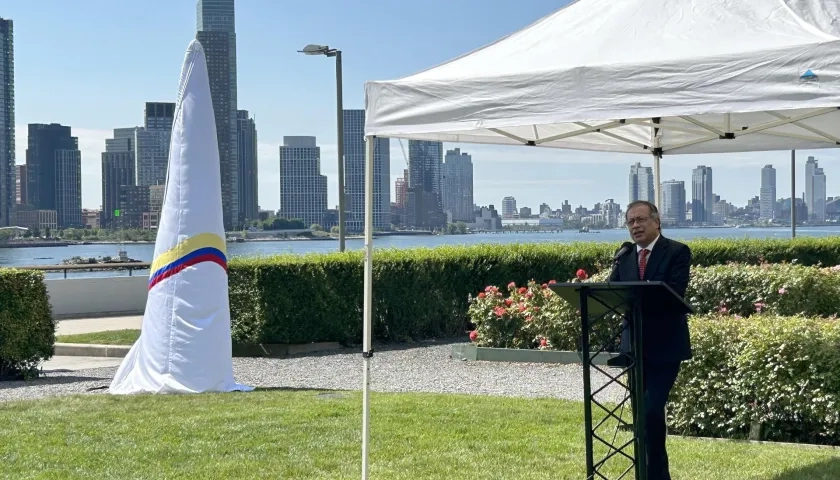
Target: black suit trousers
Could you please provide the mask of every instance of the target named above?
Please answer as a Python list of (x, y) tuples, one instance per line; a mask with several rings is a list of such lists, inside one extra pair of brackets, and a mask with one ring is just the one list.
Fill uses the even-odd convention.
[(680, 368), (680, 362), (657, 363), (644, 362), (643, 382), (644, 386), (644, 397), (646, 412), (645, 424), (646, 428), (646, 452), (649, 480), (670, 480), (670, 477), (666, 447), (666, 423), (665, 408), (669, 394), (677, 378)]

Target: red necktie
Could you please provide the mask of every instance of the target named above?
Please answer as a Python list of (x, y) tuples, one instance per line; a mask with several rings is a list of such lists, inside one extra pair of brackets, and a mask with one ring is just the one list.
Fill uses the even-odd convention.
[(639, 276), (640, 280), (644, 279), (645, 270), (646, 266), (646, 259), (648, 252), (647, 248), (640, 251), (639, 272)]

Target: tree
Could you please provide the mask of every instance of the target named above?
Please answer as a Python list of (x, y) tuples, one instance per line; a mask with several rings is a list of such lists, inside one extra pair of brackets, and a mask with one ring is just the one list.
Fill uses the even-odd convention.
[(49, 227), (46, 227), (44, 231), (44, 235), (47, 239), (51, 238), (51, 231)]
[(340, 229), (338, 225), (331, 227), (330, 232), (334, 234), (336, 234), (340, 233)]
[(310, 226), (310, 230), (315, 231), (322, 231), (324, 230), (322, 226), (318, 224), (313, 224)]
[(467, 226), (465, 222), (461, 221), (460, 221), (456, 223), (456, 225), (458, 234), (466, 234), (467, 232)]

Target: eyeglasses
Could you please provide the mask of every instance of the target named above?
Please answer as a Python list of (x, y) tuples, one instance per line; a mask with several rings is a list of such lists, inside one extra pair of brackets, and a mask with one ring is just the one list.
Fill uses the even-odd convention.
[(642, 224), (646, 222), (650, 219), (650, 217), (646, 217), (642, 216), (643, 217), (638, 217), (627, 219), (625, 223), (627, 227), (630, 227), (634, 225), (634, 223), (639, 222), (637, 223)]

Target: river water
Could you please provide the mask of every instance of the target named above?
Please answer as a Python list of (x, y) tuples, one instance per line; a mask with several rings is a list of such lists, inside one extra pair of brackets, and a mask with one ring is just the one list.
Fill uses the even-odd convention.
[[(626, 229), (617, 229), (585, 233), (570, 230), (556, 233), (520, 233), (424, 236), (384, 236), (374, 240), (374, 248), (397, 248), (434, 247), (444, 245), (470, 245), (482, 243), (498, 243), (503, 244), (556, 242), (560, 243), (581, 242), (622, 242), (630, 239)], [(117, 256), (118, 249), (124, 249), (129, 257), (151, 263), (154, 252), (154, 244), (128, 244), (107, 244), (77, 245), (60, 247), (0, 248), (0, 267), (59, 264), (63, 260), (75, 256), (86, 257)], [(338, 250), (338, 240), (296, 240), (292, 241), (268, 241), (233, 243), (227, 245), (229, 258), (270, 255), (283, 253), (300, 254), (312, 252), (334, 252)], [(688, 240), (700, 238), (765, 238), (786, 239), (791, 237), (790, 228), (674, 228), (663, 230), (666, 236), (679, 240)], [(797, 237), (820, 237), (840, 235), (840, 226), (826, 227), (797, 227)], [(68, 278), (99, 276), (126, 275), (125, 271), (107, 272), (69, 272)], [(347, 239), (346, 250), (360, 250), (364, 247), (363, 239)], [(48, 273), (46, 278), (62, 278), (63, 273)], [(134, 273), (148, 276), (148, 271)]]

